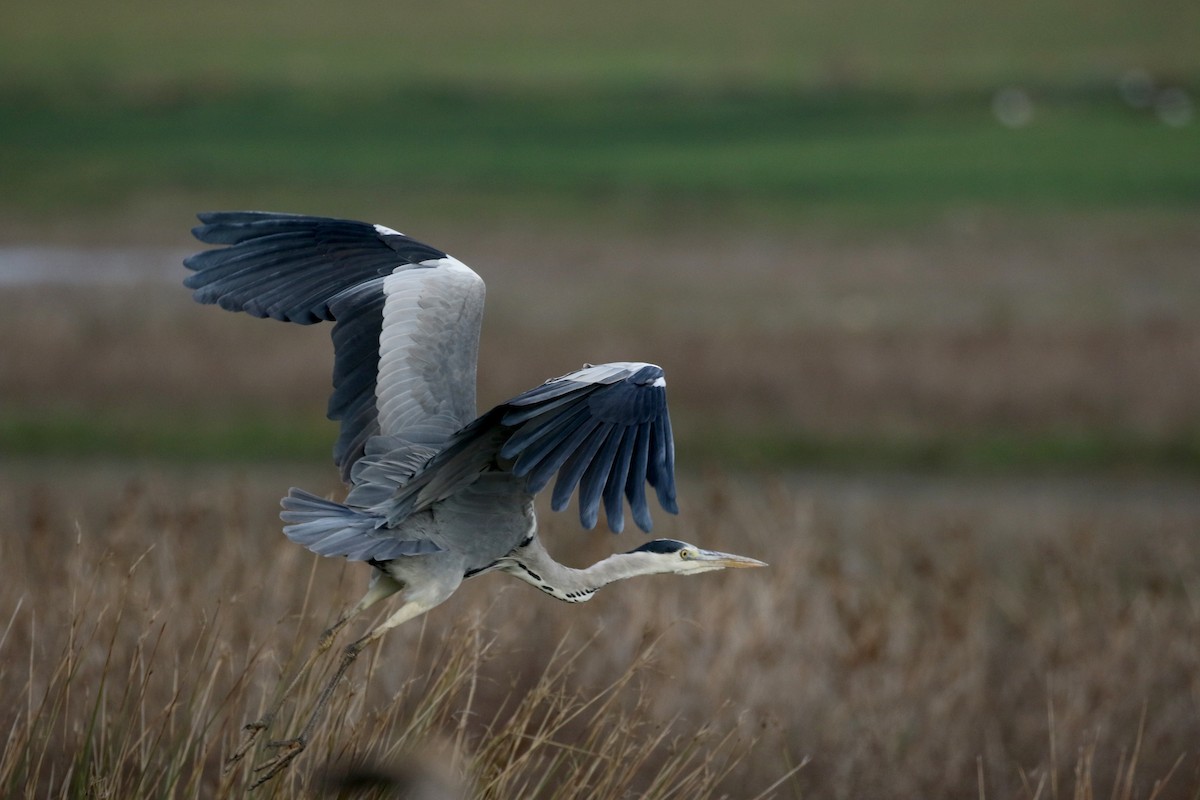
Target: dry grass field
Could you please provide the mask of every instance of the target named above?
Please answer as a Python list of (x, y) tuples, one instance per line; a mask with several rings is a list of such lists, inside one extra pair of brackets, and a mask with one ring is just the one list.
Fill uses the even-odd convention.
[[(489, 283), (480, 401), (490, 404), (586, 360), (643, 357), (667, 368), (680, 445), (682, 515), (657, 519), (657, 532), (769, 560), (769, 571), (639, 580), (604, 591), (582, 608), (557, 603), (504, 576), (482, 576), (424, 619), (393, 632), (351, 671), (315, 744), (289, 775), (251, 796), (385, 796), (370, 777), (427, 782), (432, 797), (548, 798), (865, 797), (1183, 798), (1200, 794), (1200, 500), (1191, 452), (1200, 397), (1200, 289), (1193, 263), (1200, 239), (1186, 218), (1010, 224), (982, 219), (954, 219), (935, 229), (853, 237), (834, 231), (606, 237), (492, 228), (467, 239), (448, 229), (415, 232), (473, 264)], [(365, 567), (316, 559), (280, 536), (276, 500), (291, 484), (335, 494), (336, 480), (323, 455), (333, 429), (320, 423), (330, 363), (326, 330), (291, 328), (192, 306), (183, 290), (150, 281), (144, 285), (4, 287), (0, 379), (9, 452), (0, 465), (0, 795), (16, 797), (247, 797), (249, 765), (223, 775), (222, 765), (279, 681), (365, 581)], [(558, 558), (578, 566), (642, 539), (581, 533), (571, 514), (543, 515), (544, 536)], [(984, 443), (923, 473), (918, 458), (887, 469), (871, 455), (897, 441), (970, 442)], [(1029, 449), (1070, 436), (1133, 442), (1077, 472), (1069, 454), (1041, 459)], [(815, 470), (795, 441), (847, 442), (836, 470)], [(319, 685), (314, 677), (272, 732), (283, 737)], [(987, 467), (996, 436), (1018, 442)], [(288, 434), (316, 445), (286, 450)]]
[[(423, 621), (395, 631), (353, 671), (315, 745), (291, 773), (255, 796), (301, 796), (353, 768), (412, 776), (414, 763), (457, 792), (436, 797), (963, 797), (1193, 797), (1199, 788), (1200, 565), (1194, 536), (1200, 527), (1200, 493), (1192, 486), (1104, 481), (961, 481), (902, 478), (844, 479), (715, 475), (685, 482), (686, 516), (665, 525), (665, 532), (766, 557), (773, 566), (765, 573), (643, 580), (602, 593), (584, 608), (559, 604), (499, 575), (476, 580)], [(239, 740), (239, 725), (261, 713), (278, 678), (361, 588), (365, 568), (314, 559), (278, 536), (273, 500), (293, 480), (319, 489), (332, 479), (289, 465), (242, 470), (84, 466), (45, 462), (21, 475), (7, 467), (2, 492), (9, 534), (3, 540), (0, 721), (7, 736), (0, 761), (0, 786), (8, 797), (240, 797), (250, 776), (245, 768), (223, 776), (220, 765)], [(634, 542), (580, 534), (571, 519), (549, 517), (546, 536), (566, 561), (578, 564)], [(290, 705), (274, 733), (283, 737), (298, 711)]]

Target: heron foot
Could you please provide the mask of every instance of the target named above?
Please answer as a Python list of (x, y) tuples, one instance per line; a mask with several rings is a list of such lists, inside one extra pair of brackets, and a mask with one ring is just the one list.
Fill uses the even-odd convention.
[(261, 786), (287, 767), (305, 748), (307, 744), (307, 739), (304, 735), (291, 739), (267, 742), (267, 746), (279, 751), (275, 757), (254, 767), (255, 773), (262, 773), (251, 786), (252, 789)]
[(227, 759), (224, 771), (228, 772), (241, 761), (253, 746), (260, 733), (270, 727), (273, 715), (268, 714), (259, 720), (245, 724), (242, 729), (245, 734), (241, 743), (235, 752)]

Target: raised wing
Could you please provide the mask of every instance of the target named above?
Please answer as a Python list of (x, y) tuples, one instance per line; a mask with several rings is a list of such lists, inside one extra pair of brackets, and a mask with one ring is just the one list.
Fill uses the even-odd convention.
[(556, 476), (551, 505), (554, 510), (563, 510), (577, 489), (581, 524), (590, 530), (597, 523), (601, 500), (610, 529), (619, 533), (624, 527), (624, 495), (637, 525), (648, 532), (653, 526), (644, 487), (647, 483), (655, 489), (660, 505), (670, 513), (677, 513), (673, 441), (666, 400), (665, 380), (662, 369), (652, 364), (622, 362), (591, 366), (550, 381), (489, 411), (459, 433), (387, 502), (385, 510), (391, 524), (450, 496), (488, 470), (503, 469), (525, 482), (526, 492), (536, 495)]
[(230, 246), (197, 253), (183, 263), (195, 273), (184, 282), (198, 302), (217, 304), (226, 309), (305, 325), (332, 319), (335, 362), (328, 416), (342, 425), (333, 456), (345, 480), (373, 435), (400, 436), (421, 444), (439, 445), (475, 417), (475, 372), (484, 299), (483, 283), (472, 270), (443, 252), (383, 226), (348, 220), (267, 212), (216, 212), (202, 214), (193, 234), (202, 242)]

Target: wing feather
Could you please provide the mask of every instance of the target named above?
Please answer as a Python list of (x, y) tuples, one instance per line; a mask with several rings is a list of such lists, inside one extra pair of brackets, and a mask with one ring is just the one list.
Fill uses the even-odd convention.
[(590, 417), (583, 411), (574, 417), (580, 421), (563, 432), (561, 437), (543, 444), (550, 444), (550, 448), (527, 473), (527, 489), (534, 494), (540, 492), (593, 431), (602, 423)]
[(570, 453), (559, 470), (552, 494), (552, 509), (559, 512), (565, 508), (585, 472), (592, 464), (597, 452), (606, 440), (614, 423), (594, 421), (590, 428), (580, 428), (581, 432), (587, 430), (586, 437)]
[(637, 429), (624, 429), (622, 433), (620, 448), (614, 458), (612, 471), (607, 480), (603, 492), (606, 518), (612, 531), (621, 532), (624, 526), (623, 505), (623, 496), (637, 434)]
[(638, 425), (629, 463), (629, 470), (625, 485), (625, 493), (635, 522), (644, 530), (649, 528), (649, 513), (645, 493), (645, 486), (649, 445), (649, 431), (646, 422)]
[(438, 261), (433, 269), (399, 271), (384, 280), (385, 305), (383, 311), (377, 391), (380, 427), (384, 434), (397, 434), (414, 425), (434, 421), (441, 428), (442, 438), (447, 438), (475, 418), (475, 382), (478, 341), (485, 292), (480, 278), (462, 263), (448, 257)]
[(433, 457), (378, 510), (392, 524), (447, 497), (478, 479), (483, 472), (506, 471), (522, 482), (529, 495), (539, 492), (557, 475), (551, 506), (560, 511), (578, 491), (580, 520), (587, 529), (596, 525), (602, 500), (610, 529), (618, 533), (623, 527), (624, 496), (639, 527), (648, 532), (653, 525), (644, 487), (652, 477), (662, 508), (676, 514), (673, 450), (662, 369), (650, 364), (619, 362), (588, 367), (541, 385), (489, 411), (450, 438), (443, 450)]
[(444, 440), (475, 417), (475, 365), (484, 294), (482, 281), (467, 267), (443, 252), (387, 228), (358, 221), (268, 212), (214, 212), (201, 214), (193, 233), (201, 242), (226, 246), (199, 252), (183, 262), (193, 273), (184, 282), (199, 303), (214, 303), (225, 309), (302, 324), (336, 320), (332, 333), (335, 352), (334, 387), (326, 413), (341, 426), (333, 457), (345, 480), (373, 436), (402, 434), (412, 429), (424, 444)]
[(598, 520), (600, 501), (605, 484), (614, 466), (614, 459), (622, 439), (621, 433), (614, 424), (607, 423), (603, 441), (592, 459), (587, 465), (580, 482), (579, 503), (581, 524), (587, 529), (594, 528)]
[(674, 442), (669, 417), (664, 416), (659, 425), (651, 426), (651, 446), (654, 457), (648, 461), (647, 482), (655, 488), (658, 501), (662, 507), (672, 513), (678, 513), (674, 479)]
[(539, 479), (530, 474), (555, 450), (565, 436), (589, 419), (587, 408), (574, 407), (557, 416), (547, 416), (543, 419), (528, 423), (512, 435), (500, 452), (503, 457), (516, 459), (512, 471), (519, 477), (529, 476), (531, 490), (537, 492), (542, 487), (532, 488)]

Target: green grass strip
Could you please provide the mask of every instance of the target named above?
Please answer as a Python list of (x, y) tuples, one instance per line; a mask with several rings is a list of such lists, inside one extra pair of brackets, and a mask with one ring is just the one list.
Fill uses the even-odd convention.
[[(681, 434), (677, 442), (681, 467), (695, 468), (707, 465), (754, 469), (913, 470), (925, 472), (1111, 471), (1200, 472), (1200, 432), (1153, 438), (1123, 431), (1034, 432), (983, 431), (923, 436), (839, 436), (810, 431), (723, 430)], [(169, 418), (121, 419), (61, 413), (47, 416), (11, 415), (0, 419), (0, 452), (9, 458), (144, 458), (177, 461), (328, 461), (335, 432), (332, 423), (297, 418), (248, 415), (181, 424)]]
[(727, 430), (680, 442), (678, 448), (696, 461), (752, 468), (814, 468), (838, 470), (889, 470), (985, 473), (1147, 471), (1169, 473), (1200, 472), (1200, 432), (1153, 438), (1126, 431), (1016, 432), (1000, 430), (912, 435), (837, 436), (808, 431), (739, 431)]
[(430, 203), (444, 211), (507, 203), (514, 208), (561, 208), (567, 217), (582, 206), (624, 205), (636, 211), (678, 206), (761, 209), (794, 222), (799, 214), (874, 214), (904, 218), (969, 205), (1021, 209), (1188, 209), (1200, 205), (1200, 159), (1196, 158), (1194, 126), (1170, 128), (1149, 112), (1134, 112), (1109, 91), (1033, 93), (1038, 103), (1028, 125), (1016, 131), (998, 124), (985, 93), (960, 93), (931, 97), (864, 91), (828, 93), (762, 89), (741, 91), (475, 90), (456, 86), (397, 90), (388, 94), (258, 89), (218, 92), (184, 87), (161, 96), (124, 95), (99, 88), (95, 94), (61, 96), (28, 89), (0, 90), (7, 121), (0, 129), (0, 167), (15, 213), (27, 215), (67, 208), (105, 214), (156, 197), (238, 197), (262, 204), (321, 211), (328, 200), (370, 202), (373, 208)]

